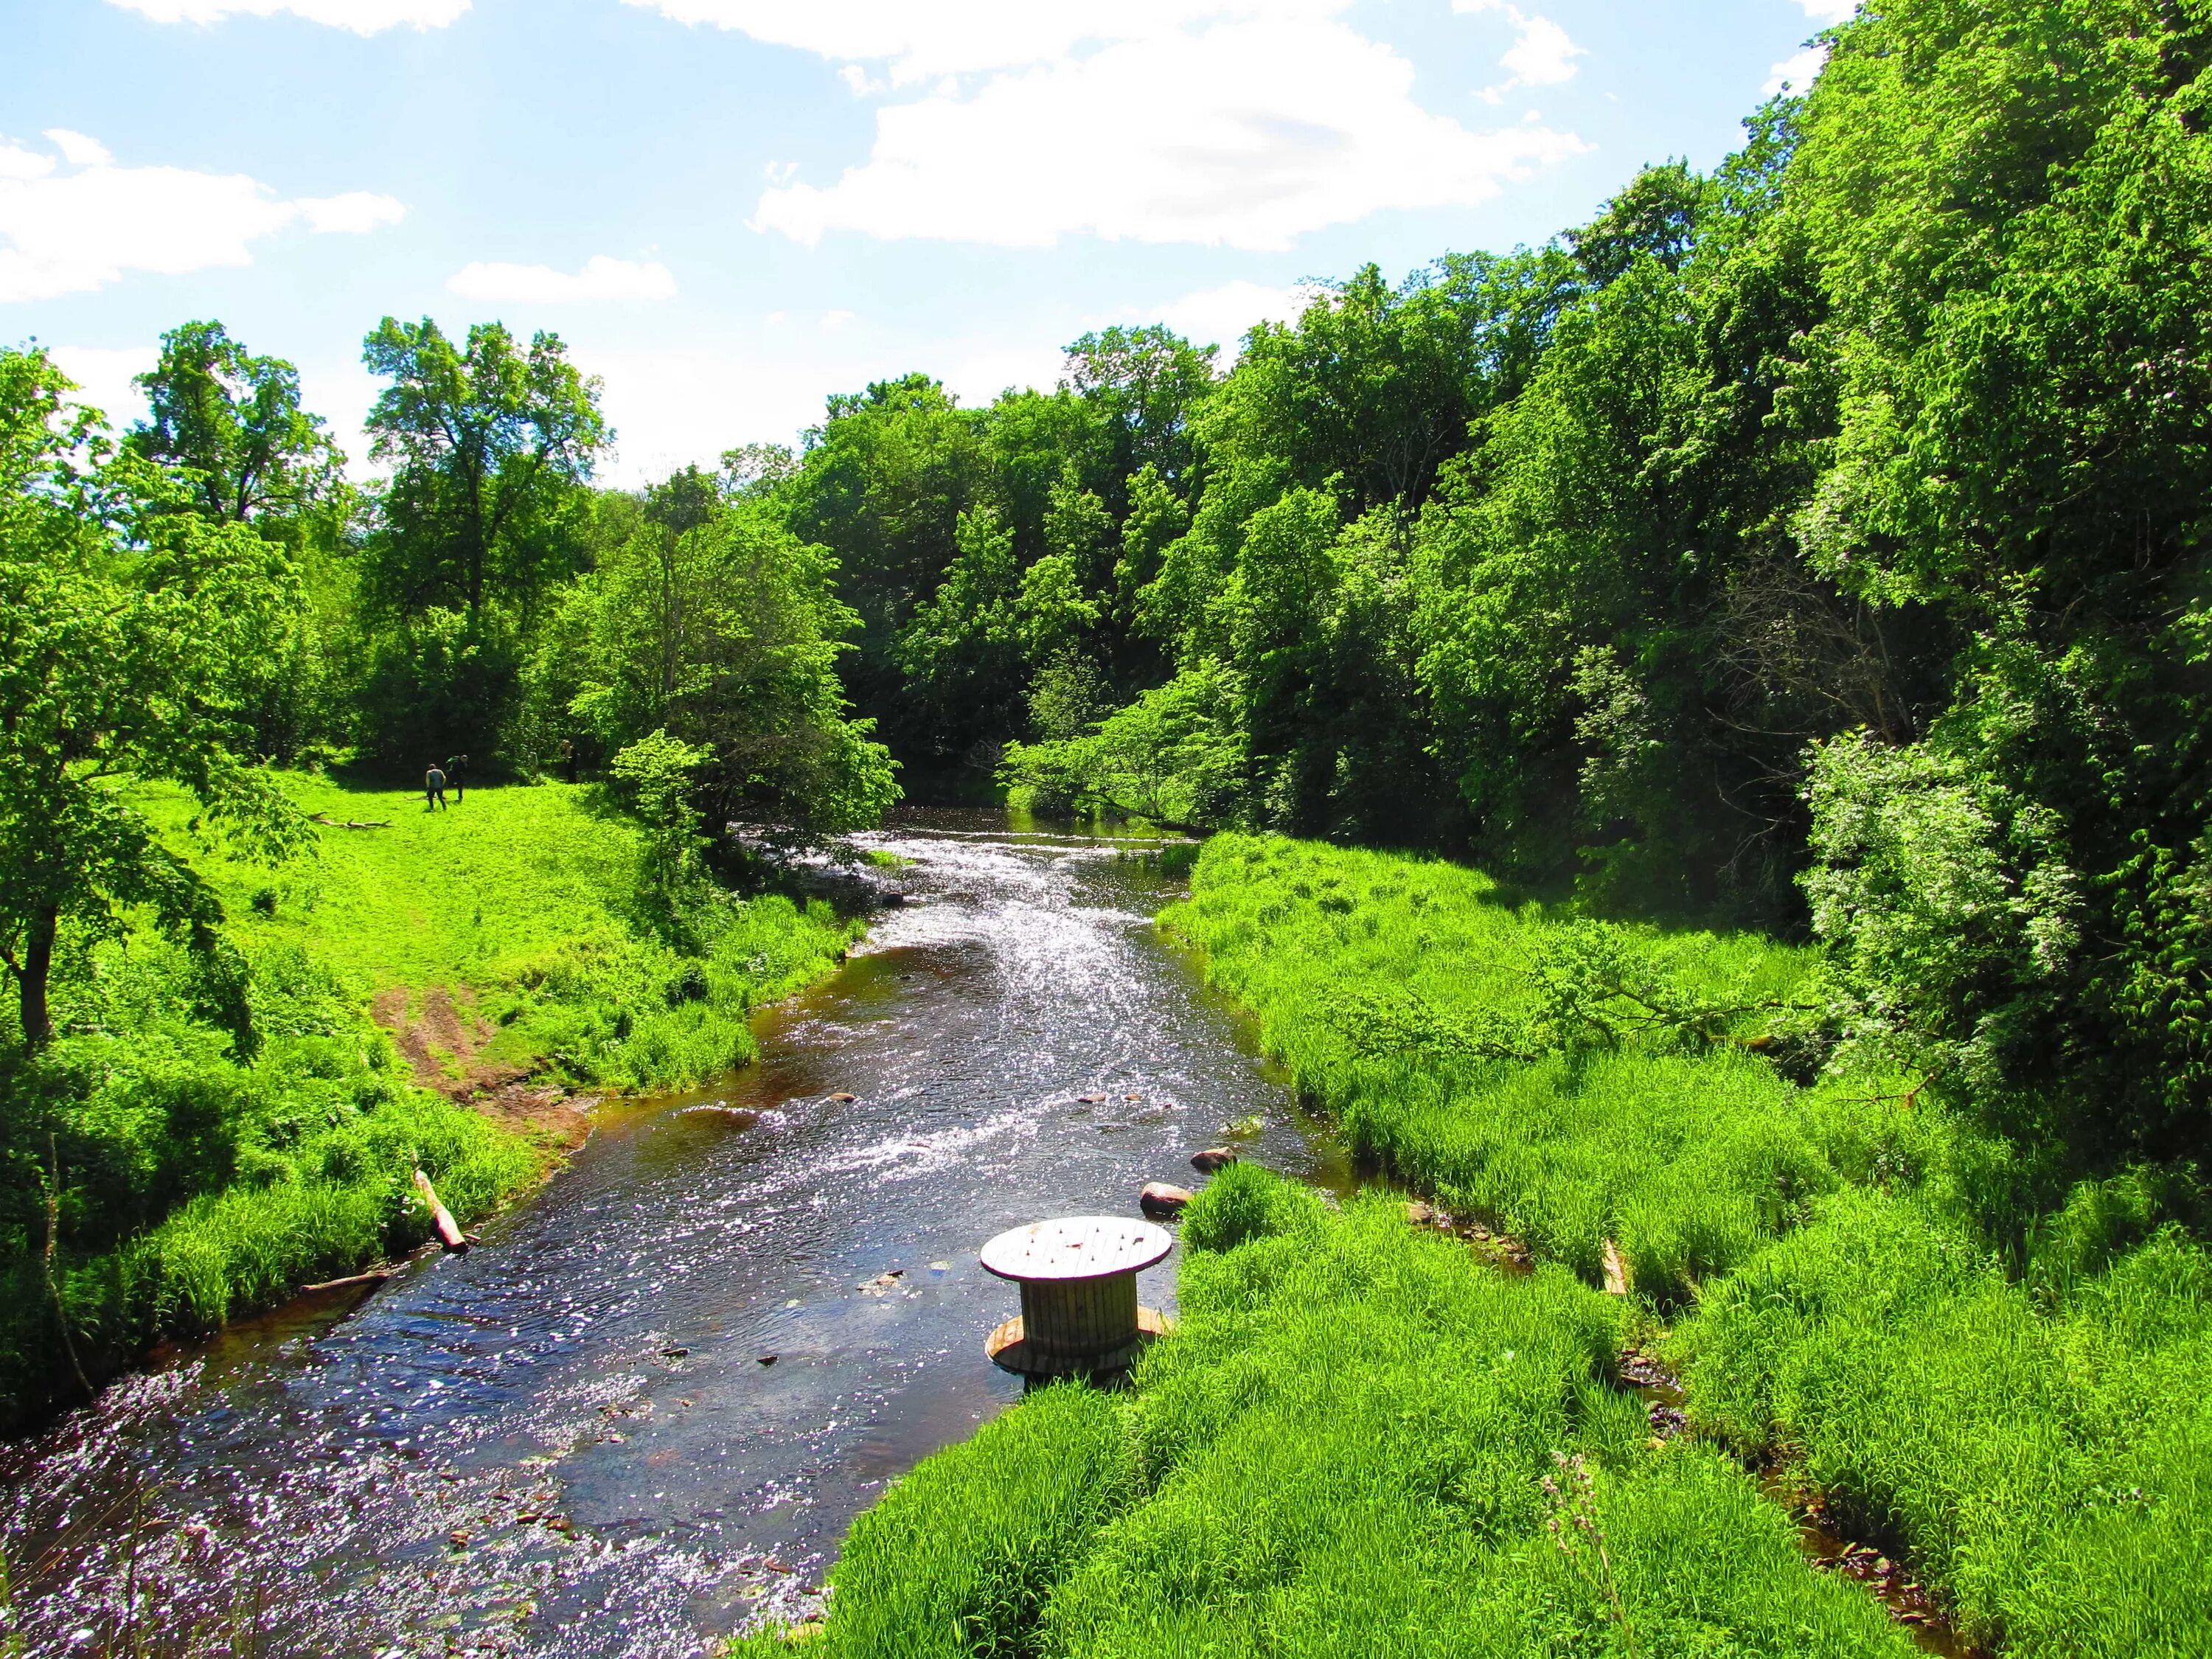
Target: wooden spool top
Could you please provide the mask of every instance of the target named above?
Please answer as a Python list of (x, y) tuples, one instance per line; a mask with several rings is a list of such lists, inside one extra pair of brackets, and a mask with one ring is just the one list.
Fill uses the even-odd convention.
[(1048, 1220), (1007, 1231), (989, 1240), (979, 1255), (984, 1269), (1000, 1277), (1020, 1282), (1070, 1282), (1131, 1273), (1158, 1263), (1170, 1253), (1174, 1240), (1164, 1229), (1146, 1222), (1109, 1217), (1077, 1217)]

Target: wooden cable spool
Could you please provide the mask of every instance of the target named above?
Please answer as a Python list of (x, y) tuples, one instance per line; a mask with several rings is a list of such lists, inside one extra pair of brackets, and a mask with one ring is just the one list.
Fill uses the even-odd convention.
[(986, 1270), (1019, 1285), (1022, 1314), (996, 1328), (987, 1342), (987, 1354), (1003, 1369), (1031, 1376), (1109, 1373), (1127, 1368), (1147, 1342), (1170, 1328), (1164, 1314), (1139, 1305), (1136, 1273), (1164, 1259), (1173, 1247), (1168, 1232), (1149, 1223), (1108, 1217), (1076, 1217), (1040, 1222), (999, 1234), (984, 1246), (979, 1260)]

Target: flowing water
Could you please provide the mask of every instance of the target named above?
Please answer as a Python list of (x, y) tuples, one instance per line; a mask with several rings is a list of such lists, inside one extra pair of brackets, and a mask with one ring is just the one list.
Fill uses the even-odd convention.
[[(1015, 1297), (975, 1265), (976, 1247), (1001, 1228), (1060, 1213), (1131, 1214), (1142, 1182), (1188, 1177), (1188, 1157), (1252, 1115), (1264, 1125), (1247, 1149), (1271, 1165), (1334, 1187), (1344, 1172), (1237, 1024), (1150, 919), (1175, 888), (1109, 841), (1008, 830), (1003, 814), (929, 812), (867, 840), (913, 862), (898, 877), (916, 902), (880, 916), (866, 946), (834, 976), (760, 1018), (761, 1062), (696, 1095), (603, 1108), (593, 1139), (536, 1200), (489, 1224), (470, 1254), (423, 1256), (380, 1289), (306, 1299), (121, 1382), (37, 1438), (0, 1451), (0, 1504), (24, 1649), (32, 1655), (232, 1651), (291, 1655), (696, 1655), (753, 1613), (804, 1614), (843, 1530), (885, 1481), (1018, 1397), (981, 1346)], [(1173, 1260), (1142, 1280), (1146, 1302), (1171, 1304)]]

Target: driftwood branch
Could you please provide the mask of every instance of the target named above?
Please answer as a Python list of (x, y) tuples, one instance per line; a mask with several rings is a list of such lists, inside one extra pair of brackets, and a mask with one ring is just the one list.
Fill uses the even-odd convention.
[(386, 1267), (369, 1270), (359, 1273), (300, 1286), (301, 1293), (317, 1292), (372, 1283), (380, 1283), (399, 1272), (399, 1268)]
[(392, 827), (389, 820), (364, 821), (335, 819), (324, 813), (311, 814), (310, 821), (322, 826), (358, 830)]
[(438, 1196), (428, 1177), (417, 1167), (413, 1176), (415, 1185), (430, 1211), (438, 1235), (448, 1250), (458, 1251), (466, 1249), (468, 1242), (453, 1214)]

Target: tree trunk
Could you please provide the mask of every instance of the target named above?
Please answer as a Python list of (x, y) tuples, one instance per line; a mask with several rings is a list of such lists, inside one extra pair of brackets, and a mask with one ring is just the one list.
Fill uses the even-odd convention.
[(48, 1000), (48, 988), (58, 923), (58, 910), (50, 907), (37, 910), (32, 917), (19, 979), (21, 1025), (26, 1044), (33, 1050), (43, 1048), (52, 1040), (53, 1030)]

